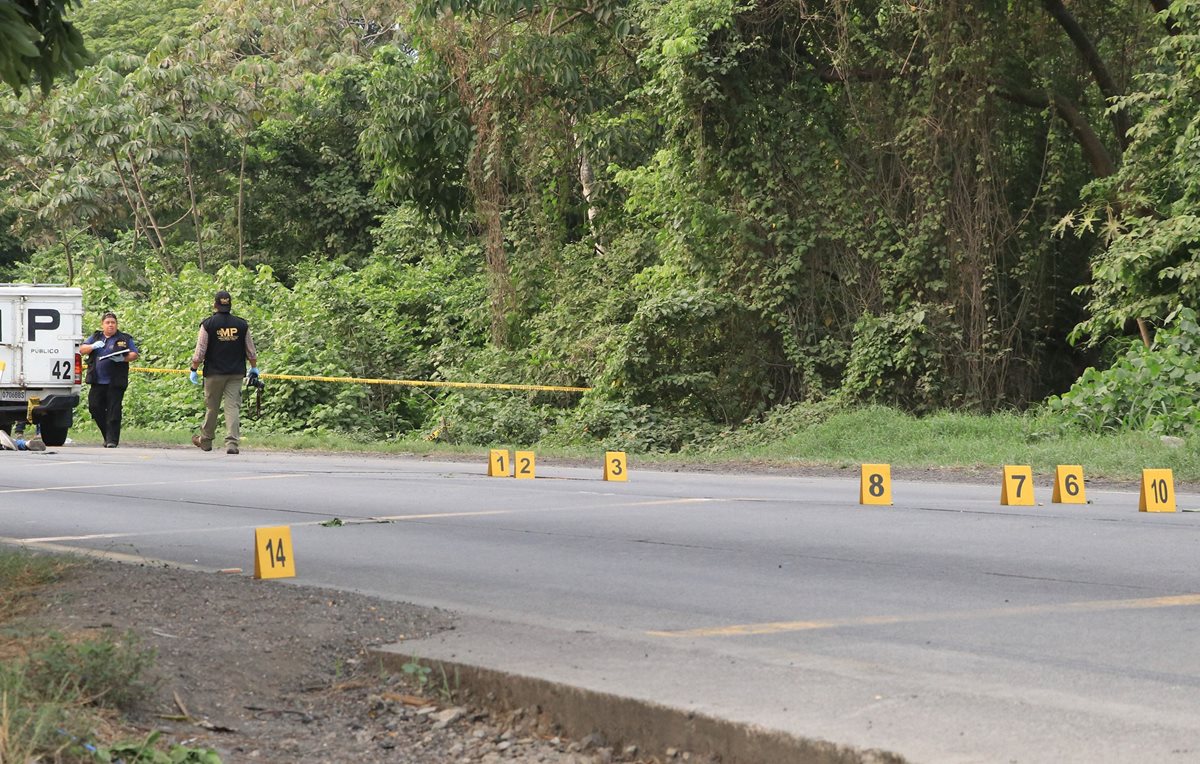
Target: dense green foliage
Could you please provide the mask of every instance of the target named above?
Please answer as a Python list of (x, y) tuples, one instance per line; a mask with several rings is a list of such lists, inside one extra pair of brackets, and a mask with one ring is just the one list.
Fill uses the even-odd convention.
[(1100, 433), (1127, 430), (1142, 430), (1158, 434), (1193, 436), (1200, 430), (1200, 325), (1193, 310), (1185, 308), (1178, 311), (1171, 324), (1158, 332), (1151, 348), (1134, 341), (1106, 370), (1087, 369), (1070, 391), (1048, 401), (1048, 409), (1060, 415), (1068, 423), (1088, 431)]
[(0, 4), (0, 81), (18, 93), (37, 83), (47, 93), (55, 79), (73, 71), (85, 62), (87, 54), (82, 37), (68, 16), (68, 9), (76, 0), (3, 0)]
[[(229, 288), (256, 329), (264, 371), (296, 374), (586, 385), (594, 392), (580, 396), (280, 383), (267, 394), (260, 426), (286, 431), (340, 430), (387, 438), (411, 432), (462, 442), (600, 439), (632, 449), (674, 449), (705, 442), (796, 402), (878, 402), (911, 411), (1021, 408), (1068, 389), (1108, 343), (1139, 324), (1147, 338), (1194, 290), (1199, 0), (1162, 3), (920, 2), (849, 0), (605, 0), (582, 7), (494, 0), (404, 4), (374, 0), (349, 8), (312, 0), (152, 0), (85, 7), (79, 20), (105, 56), (48, 97), (0, 101), (0, 219), (10, 230), (0, 241), (14, 277), (81, 283), (91, 316), (112, 307), (147, 349), (146, 364), (181, 368), (214, 287)], [(137, 376), (128, 413), (135, 425), (185, 427), (196, 420), (197, 394), (173, 375)]]

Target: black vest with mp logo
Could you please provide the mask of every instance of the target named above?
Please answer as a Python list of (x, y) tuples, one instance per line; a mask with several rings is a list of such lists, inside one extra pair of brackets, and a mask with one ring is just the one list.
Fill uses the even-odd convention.
[(248, 322), (232, 314), (217, 312), (201, 323), (208, 335), (207, 351), (204, 362), (204, 375), (226, 375), (231, 374), (244, 375), (246, 371), (246, 339), (248, 332)]

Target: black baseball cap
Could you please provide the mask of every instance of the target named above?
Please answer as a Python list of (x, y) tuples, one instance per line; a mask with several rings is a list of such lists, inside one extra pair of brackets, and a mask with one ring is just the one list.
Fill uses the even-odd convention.
[(231, 308), (231, 296), (229, 292), (223, 290), (216, 292), (214, 306), (218, 312), (230, 312)]

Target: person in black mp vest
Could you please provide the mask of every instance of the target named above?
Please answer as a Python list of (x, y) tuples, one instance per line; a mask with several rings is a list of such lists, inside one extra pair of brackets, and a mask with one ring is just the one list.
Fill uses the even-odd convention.
[(106, 312), (102, 318), (102, 328), (94, 333), (80, 348), (80, 353), (88, 358), (88, 368), (85, 379), (90, 386), (88, 401), (89, 412), (99, 428), (106, 448), (116, 448), (119, 444), (123, 410), (123, 399), (128, 385), (129, 364), (140, 355), (132, 336), (118, 330), (118, 318), (113, 312)]
[(216, 293), (213, 314), (201, 323), (191, 363), (190, 381), (199, 385), (198, 366), (204, 364), (204, 394), (206, 413), (200, 434), (192, 436), (192, 443), (204, 451), (211, 451), (216, 429), (219, 408), (223, 406), (226, 426), (226, 454), (239, 454), (241, 389), (243, 378), (247, 376), (247, 362), (250, 366), (249, 373), (253, 378), (258, 375), (256, 352), (247, 321), (231, 313), (231, 295), (223, 290)]

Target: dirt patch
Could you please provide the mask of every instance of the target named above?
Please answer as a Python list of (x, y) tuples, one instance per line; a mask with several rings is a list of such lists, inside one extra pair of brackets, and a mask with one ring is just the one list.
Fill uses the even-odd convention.
[(208, 573), (147, 564), (138, 565), (86, 559), (68, 573), (66, 580), (40, 593), (40, 607), (29, 617), (40, 627), (65, 632), (122, 635), (130, 630), (156, 651), (154, 692), (126, 721), (136, 735), (160, 729), (169, 742), (218, 750), (225, 762), (421, 762), (515, 762), (519, 764), (591, 764), (704, 760), (680, 750), (653, 754), (607, 748), (600, 732), (575, 742), (559, 736), (543, 710), (533, 706), (497, 715), (489, 711), (485, 700), (448, 696), (439, 677), (431, 675), (424, 688), (398, 675), (377, 670), (365, 654), (370, 647), (424, 637), (456, 626), (454, 616), (445, 611), (276, 581), (257, 581), (244, 575)]

